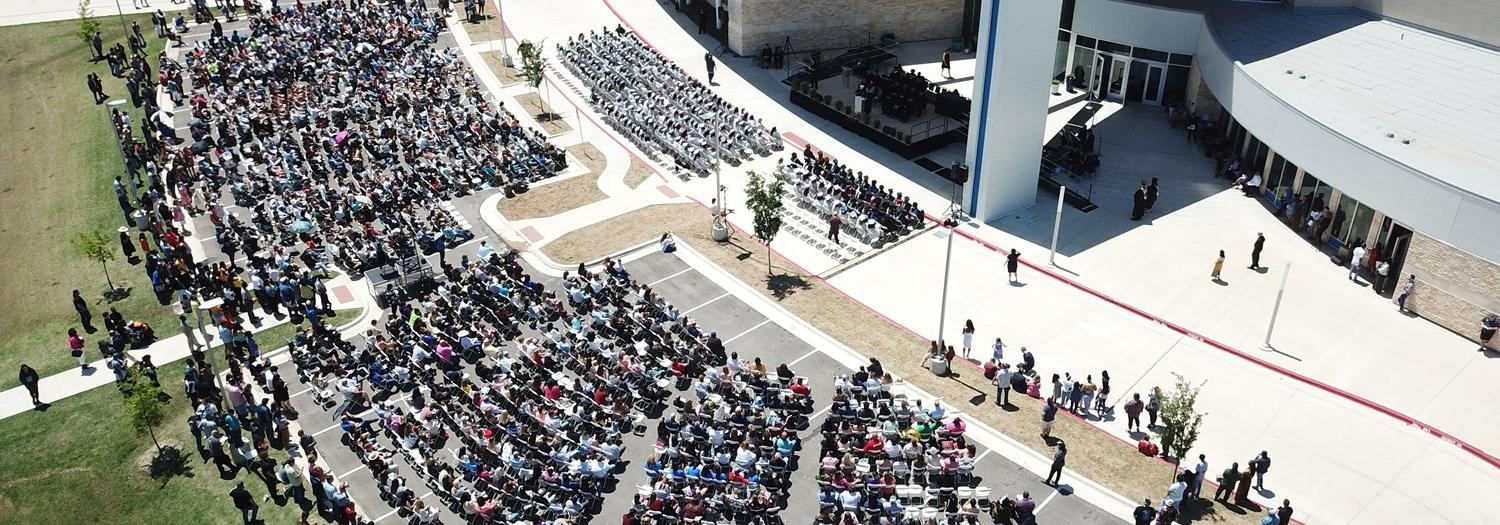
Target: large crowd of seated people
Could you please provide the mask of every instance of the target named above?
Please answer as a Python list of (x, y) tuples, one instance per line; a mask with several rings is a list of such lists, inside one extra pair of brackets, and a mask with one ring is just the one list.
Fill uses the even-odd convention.
[(929, 407), (894, 390), (892, 379), (878, 360), (873, 359), (853, 374), (836, 378), (832, 410), (822, 424), (818, 480), (820, 512), (814, 523), (833, 525), (918, 523), (975, 524), (990, 507), (990, 488), (977, 486), (973, 472), (976, 459), (975, 447), (966, 441), (967, 424), (935, 400)]
[(807, 148), (800, 154), (794, 154), (784, 161), (779, 161), (777, 170), (787, 177), (792, 186), (788, 196), (798, 205), (813, 211), (825, 220), (833, 214), (841, 216), (843, 230), (871, 246), (878, 245), (920, 228), (925, 221), (925, 214), (909, 197), (889, 189), (865, 175)]
[(898, 66), (884, 73), (871, 69), (865, 71), (855, 94), (879, 102), (881, 113), (902, 122), (907, 122), (923, 114), (928, 103), (931, 82), (919, 73), (907, 71)]
[(776, 128), (767, 129), (758, 118), (727, 102), (654, 49), (648, 47), (632, 33), (618, 29), (589, 33), (570, 38), (558, 51), (562, 63), (591, 89), (590, 101), (606, 121), (649, 154), (659, 150), (672, 158), (678, 167), (692, 173), (708, 175), (721, 163), (737, 165), (756, 156), (768, 155), (782, 146)]
[(805, 378), (796, 376), (785, 363), (769, 373), (758, 359), (750, 363), (742, 362), (736, 353), (722, 366), (701, 368), (692, 382), (691, 395), (675, 403), (675, 413), (658, 422), (655, 452), (643, 465), (651, 485), (639, 487), (627, 520), (646, 522), (661, 521), (663, 517), (679, 518), (688, 523), (733, 521), (741, 523), (782, 523), (778, 515), (789, 493), (791, 472), (801, 446), (798, 432), (806, 428), (814, 405)]
[[(805, 427), (811, 401), (804, 382), (785, 371), (769, 376), (724, 355), (722, 345), (648, 287), (635, 283), (621, 265), (607, 259), (596, 272), (583, 268), (564, 276), (558, 290), (549, 290), (525, 272), (514, 252), (490, 252), (479, 259), (448, 268), (435, 288), (391, 309), (382, 330), (371, 330), (362, 346), (332, 338), (303, 337), (294, 342), (293, 360), (314, 389), (340, 389), (347, 405), (372, 407), (352, 415), (343, 405), (335, 413), (345, 430), (345, 442), (365, 461), (391, 503), (417, 513), (407, 481), (386, 479), (401, 475), (393, 458), (404, 456), (416, 477), (457, 513), (475, 522), (509, 523), (581, 518), (596, 510), (605, 490), (611, 489), (623, 451), (621, 435), (642, 426), (645, 416), (664, 412), (673, 383), (695, 384), (692, 399), (680, 400), (675, 414), (657, 425), (663, 445), (647, 463), (669, 480), (656, 488), (673, 509), (690, 507), (687, 496), (708, 500), (714, 488), (687, 486), (709, 478), (724, 480), (711, 495), (722, 495), (737, 487), (774, 500), (786, 491), (789, 465), (798, 447), (794, 431)], [(775, 516), (773, 507), (763, 507), (761, 516)], [(654, 503), (641, 501), (642, 514)]]

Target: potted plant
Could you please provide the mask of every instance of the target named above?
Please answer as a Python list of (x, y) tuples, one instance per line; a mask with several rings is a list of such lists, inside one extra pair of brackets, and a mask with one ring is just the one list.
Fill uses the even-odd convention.
[(836, 101), (834, 105), (836, 109), (840, 111), (840, 112), (844, 112), (846, 108), (845, 104), (841, 99), (840, 101)]
[(1062, 81), (1054, 79), (1051, 83), (1051, 95), (1059, 95), (1061, 94), (1060, 90)]

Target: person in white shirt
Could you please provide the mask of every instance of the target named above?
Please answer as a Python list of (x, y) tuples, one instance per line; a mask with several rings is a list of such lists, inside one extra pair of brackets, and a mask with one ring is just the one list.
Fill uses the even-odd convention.
[(1353, 282), (1359, 282), (1358, 275), (1359, 269), (1363, 264), (1366, 255), (1366, 251), (1363, 245), (1357, 243), (1351, 252), (1351, 258), (1349, 264), (1349, 279)]

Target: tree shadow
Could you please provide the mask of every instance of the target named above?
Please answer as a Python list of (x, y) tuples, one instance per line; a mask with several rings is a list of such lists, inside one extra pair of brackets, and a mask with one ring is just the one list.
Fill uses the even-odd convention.
[(173, 478), (178, 476), (190, 478), (195, 476), (188, 456), (178, 446), (168, 445), (161, 448), (159, 452), (153, 457), (149, 465), (149, 474), (152, 479), (160, 482), (163, 488)]
[(112, 303), (124, 300), (130, 296), (132, 289), (129, 287), (119, 287), (106, 291), (103, 295), (103, 297), (107, 303)]
[(773, 297), (779, 301), (799, 291), (807, 290), (811, 288), (811, 283), (805, 278), (799, 275), (787, 274), (778, 274), (767, 277), (767, 287), (771, 292)]

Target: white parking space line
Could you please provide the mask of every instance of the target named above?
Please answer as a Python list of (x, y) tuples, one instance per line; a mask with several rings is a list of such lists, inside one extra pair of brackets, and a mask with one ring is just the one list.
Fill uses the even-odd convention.
[(974, 463), (976, 465), (986, 457), (995, 451), (993, 449), (988, 449), (975, 458)]
[[(723, 341), (723, 344), (727, 345), (732, 342), (771, 322), (770, 318), (765, 320), (734, 336)], [(794, 362), (790, 364), (796, 364)]]
[(1054, 490), (1041, 504), (1037, 506), (1033, 514), (1040, 514), (1043, 509), (1060, 494), (1060, 491)]
[(653, 287), (656, 285), (686, 273), (693, 271), (693, 268), (690, 267), (680, 271), (647, 284), (648, 287)]
[(726, 291), (721, 295), (705, 302), (690, 309), (683, 311), (682, 314), (683, 316), (699, 309), (731, 295), (731, 293)]
[(821, 350), (815, 348), (793, 361), (787, 364), (788, 367), (794, 366), (809, 357), (813, 355), (821, 352)]
[(367, 465), (362, 464), (344, 473), (337, 476), (337, 479), (341, 480), (345, 480), (347, 476), (351, 475), (367, 468)]

